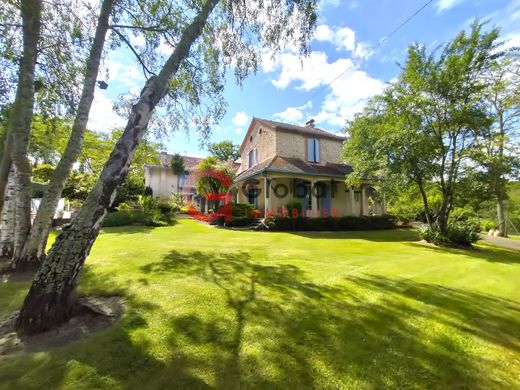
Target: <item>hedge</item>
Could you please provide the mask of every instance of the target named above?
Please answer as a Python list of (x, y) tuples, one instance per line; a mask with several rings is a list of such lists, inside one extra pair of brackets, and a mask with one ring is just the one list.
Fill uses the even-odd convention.
[(273, 230), (281, 231), (288, 230), (313, 231), (348, 231), (371, 230), (376, 230), (391, 229), (395, 228), (396, 220), (395, 216), (386, 215), (382, 216), (347, 216), (343, 217), (311, 218), (300, 217), (296, 218), (270, 217), (266, 219), (266, 224)]

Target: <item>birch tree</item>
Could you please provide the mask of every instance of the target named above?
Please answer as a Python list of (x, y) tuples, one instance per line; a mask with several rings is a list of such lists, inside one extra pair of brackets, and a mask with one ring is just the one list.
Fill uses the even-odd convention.
[[(257, 68), (262, 50), (278, 50), (285, 44), (297, 44), (301, 52), (308, 53), (308, 44), (316, 22), (316, 1), (225, 1), (220, 4), (217, 0), (184, 3), (176, 28), (171, 30), (176, 36), (171, 54), (156, 75), (151, 76), (145, 84), (136, 103), (132, 107), (126, 127), (103, 170), (96, 185), (71, 225), (63, 229), (36, 275), (17, 320), (17, 329), (23, 333), (35, 333), (49, 328), (70, 318), (76, 305), (75, 292), (78, 277), (91, 248), (97, 237), (104, 218), (115, 197), (117, 186), (125, 179), (133, 154), (150, 122), (153, 111), (166, 96), (175, 100), (183, 97), (184, 90), (188, 96), (199, 96), (189, 92), (189, 80), (181, 78), (189, 62), (211, 64), (210, 68), (189, 69), (197, 77), (202, 77), (209, 72), (219, 73), (227, 65), (232, 65), (239, 80)], [(221, 89), (216, 83), (212, 88)], [(171, 3), (172, 8), (179, 3)]]

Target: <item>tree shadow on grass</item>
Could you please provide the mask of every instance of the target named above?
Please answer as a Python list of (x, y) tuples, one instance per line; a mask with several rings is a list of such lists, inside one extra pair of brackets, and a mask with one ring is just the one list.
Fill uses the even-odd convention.
[(422, 248), (423, 250), (460, 255), (464, 255), (470, 257), (484, 260), (489, 262), (511, 264), (520, 264), (520, 252), (514, 250), (502, 248), (490, 245), (476, 246), (466, 249), (442, 247), (424, 244), (417, 242), (411, 242), (410, 245), (416, 248)]
[[(482, 353), (474, 344), (485, 343), (509, 351), (512, 363), (519, 353), (520, 310), (519, 303), (473, 292), (403, 279), (394, 279), (371, 275), (353, 275), (335, 285), (318, 283), (300, 268), (287, 264), (268, 263), (245, 252), (226, 253), (193, 251), (187, 252), (171, 251), (160, 261), (143, 266), (134, 280), (117, 281), (109, 275), (101, 275), (88, 266), (81, 280), (82, 292), (124, 295), (128, 311), (116, 325), (67, 347), (50, 350), (45, 353), (0, 359), (0, 388), (56, 388), (61, 386), (93, 388), (265, 388), (274, 389), (301, 388), (518, 388), (518, 369), (503, 366), (504, 362)], [(168, 312), (156, 302), (130, 292), (128, 286), (150, 274), (162, 282), (171, 278), (172, 290), (177, 280), (194, 278), (204, 282), (202, 290), (193, 289), (192, 306), (184, 303), (181, 311)], [(150, 323), (159, 319), (168, 325), (158, 329)]]
[[(195, 275), (217, 287), (225, 297), (226, 304), (233, 313), (232, 317), (201, 317), (191, 313), (171, 319), (172, 334), (169, 341), (173, 348), (179, 347), (176, 340), (187, 338), (195, 349), (209, 346), (217, 351), (214, 364), (217, 388), (328, 388), (346, 386), (377, 388), (405, 388), (409, 387), (450, 388), (455, 387), (482, 388), (498, 385), (491, 371), (500, 371), (499, 362), (485, 361), (476, 355), (459, 339), (488, 342), (518, 352), (520, 333), (519, 304), (476, 293), (398, 279), (389, 279), (376, 276), (349, 277), (344, 285), (331, 286), (315, 284), (297, 267), (285, 264), (264, 265), (255, 261), (246, 253), (215, 253), (170, 251), (162, 261), (141, 268), (146, 273)], [(429, 333), (420, 326), (422, 322), (448, 330)], [(512, 381), (506, 374), (504, 381)]]
[[(153, 302), (146, 301), (128, 291), (124, 284), (119, 284), (107, 275), (101, 276), (92, 272), (92, 268), (87, 266), (82, 275), (82, 283), (88, 285), (86, 293), (94, 291), (96, 295), (119, 295), (124, 297), (126, 311), (122, 318), (110, 328), (88, 335), (84, 338), (62, 347), (33, 350), (38, 353), (22, 353), (6, 356), (0, 356), (0, 389), (43, 388), (59, 388), (61, 384), (70, 387), (95, 388), (159, 388), (163, 385), (160, 374), (166, 370), (166, 363), (158, 359), (151, 353), (153, 349), (149, 338), (139, 336), (146, 333), (149, 326), (148, 318), (160, 312), (160, 307)], [(171, 360), (176, 367), (176, 381), (190, 384), (195, 388), (207, 388), (206, 384), (189, 372), (189, 368), (196, 363), (186, 359), (179, 361)]]
[(382, 230), (350, 231), (286, 231), (286, 233), (312, 239), (358, 239), (376, 242), (390, 242), (413, 241), (418, 240), (418, 235), (416, 231), (411, 229), (400, 229)]

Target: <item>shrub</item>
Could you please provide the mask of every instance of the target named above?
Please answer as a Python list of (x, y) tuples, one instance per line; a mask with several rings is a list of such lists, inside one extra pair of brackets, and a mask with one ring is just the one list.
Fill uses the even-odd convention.
[(243, 218), (251, 215), (252, 210), (253, 212), (254, 207), (252, 204), (246, 203), (233, 203), (231, 207), (233, 217)]
[(135, 224), (145, 224), (145, 217), (143, 213), (139, 211), (131, 211), (125, 210), (123, 211), (117, 211), (109, 213), (105, 218), (103, 222), (103, 226), (106, 227), (125, 226)]
[(131, 206), (127, 203), (123, 203), (125, 202), (121, 203), (116, 207), (117, 212), (118, 211), (131, 211), (133, 210), (132, 206)]
[(153, 196), (153, 191), (151, 187), (147, 186), (146, 186), (144, 190), (144, 196)]
[(469, 246), (473, 243), (479, 240), (480, 236), (480, 227), (476, 223), (469, 221), (455, 221), (449, 224), (446, 235), (449, 242), (455, 245)]
[(470, 246), (480, 238), (480, 227), (475, 222), (460, 220), (453, 220), (449, 222), (447, 230), (443, 235), (437, 227), (422, 226), (419, 230), (419, 234), (420, 238), (439, 246)]
[(293, 210), (296, 209), (297, 211), (297, 215), (303, 215), (302, 209), (303, 209), (302, 203), (299, 199), (295, 198), (294, 198), (288, 202), (285, 206), (285, 207), (288, 211), (288, 215), (292, 217), (293, 213)]
[(365, 230), (372, 230), (391, 229), (395, 227), (396, 218), (392, 216), (387, 215), (383, 216), (355, 216), (337, 217), (315, 218), (300, 217), (294, 218), (283, 217), (277, 216), (273, 216), (266, 218), (266, 223), (272, 230), (307, 230), (312, 231)]
[(139, 197), (139, 204), (142, 208), (145, 219), (145, 224), (151, 226), (165, 226), (172, 223), (174, 220), (174, 214), (172, 205), (168, 201), (162, 200), (154, 201), (153, 196), (146, 195)]
[(233, 217), (231, 221), (226, 223), (226, 226), (238, 227), (242, 227), (250, 225), (254, 220), (255, 222), (255, 218), (249, 217), (245, 217), (241, 216), (243, 217)]
[(489, 220), (485, 220), (481, 221), (481, 231), (483, 231), (487, 232), (490, 230), (495, 228), (495, 224), (493, 221)]

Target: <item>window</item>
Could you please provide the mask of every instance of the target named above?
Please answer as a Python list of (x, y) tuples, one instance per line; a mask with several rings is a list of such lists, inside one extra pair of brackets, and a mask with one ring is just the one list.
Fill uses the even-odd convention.
[(248, 168), (250, 168), (256, 165), (258, 161), (257, 156), (257, 148), (250, 150), (248, 157)]
[(308, 146), (307, 144), (308, 152), (308, 161), (311, 162), (319, 162), (320, 160), (320, 144), (318, 139), (308, 139)]

